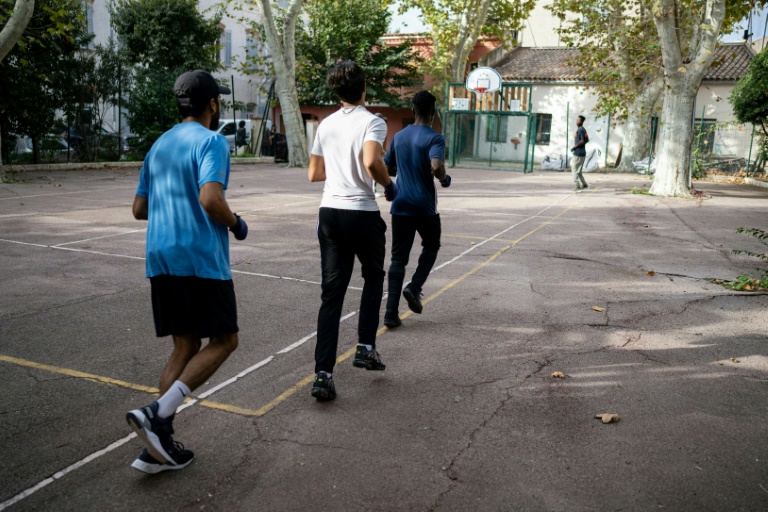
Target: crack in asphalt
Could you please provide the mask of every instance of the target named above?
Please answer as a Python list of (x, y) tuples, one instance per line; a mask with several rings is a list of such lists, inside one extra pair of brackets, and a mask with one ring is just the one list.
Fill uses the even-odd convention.
[(96, 295), (64, 303), (46, 307), (42, 309), (24, 313), (18, 315), (5, 317), (0, 316), (4, 320), (13, 320), (22, 319), (31, 316), (44, 314), (54, 310), (76, 305), (103, 298), (110, 297), (136, 290), (141, 287), (137, 286), (113, 292), (99, 295)]
[(536, 376), (543, 371), (543, 369), (552, 364), (552, 356), (546, 356), (543, 362), (533, 360), (538, 366), (536, 369), (524, 377), (520, 382), (515, 385), (510, 387), (505, 390), (506, 396), (492, 413), (478, 426), (469, 434), (466, 445), (454, 455), (448, 464), (442, 468), (442, 472), (450, 481), (448, 487), (438, 495), (432, 505), (428, 510), (431, 512), (435, 511), (440, 505), (444, 497), (453, 490), (456, 483), (461, 483), (459, 476), (453, 468), (456, 463), (471, 447), (478, 433), (486, 427), (490, 421), (494, 419), (498, 414), (514, 396), (513, 391), (523, 385), (525, 381)]

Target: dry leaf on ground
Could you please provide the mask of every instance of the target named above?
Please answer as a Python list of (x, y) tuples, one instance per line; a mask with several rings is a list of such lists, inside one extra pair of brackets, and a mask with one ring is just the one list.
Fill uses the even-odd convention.
[(721, 361), (717, 361), (717, 364), (719, 365), (723, 365), (725, 364)]
[(602, 414), (598, 414), (594, 417), (597, 419), (601, 419), (603, 424), (616, 423), (618, 422), (620, 418), (618, 414), (608, 413), (600, 413)]
[(647, 275), (653, 277), (651, 276), (655, 276), (655, 272), (653, 271), (649, 271), (648, 270)]
[(592, 306), (592, 310), (599, 312), (602, 312), (606, 309), (598, 306)]
[(554, 372), (550, 375), (554, 378), (559, 378), (564, 379), (565, 377), (565, 375), (561, 372), (557, 371), (555, 372)]
[(730, 358), (731, 362), (736, 363), (740, 363), (740, 361), (739, 360), (735, 358)]

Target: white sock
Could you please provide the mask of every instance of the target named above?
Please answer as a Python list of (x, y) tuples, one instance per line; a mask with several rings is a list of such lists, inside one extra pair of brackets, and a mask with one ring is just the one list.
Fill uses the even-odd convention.
[(362, 344), (358, 344), (358, 346), (361, 346), (367, 348), (365, 349), (369, 351), (373, 350), (373, 346), (371, 345)]
[(177, 409), (191, 393), (190, 388), (185, 384), (177, 379), (165, 394), (158, 399), (158, 416), (162, 418), (167, 418), (173, 415)]

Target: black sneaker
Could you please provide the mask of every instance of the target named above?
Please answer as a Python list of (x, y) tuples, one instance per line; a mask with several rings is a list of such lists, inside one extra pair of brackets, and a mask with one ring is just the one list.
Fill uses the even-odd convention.
[(402, 322), (399, 317), (399, 313), (396, 311), (386, 311), (384, 319), (384, 325), (390, 329), (398, 327), (402, 325)]
[(407, 302), (410, 310), (417, 314), (421, 314), (423, 310), (423, 306), (421, 300), (421, 293), (415, 291), (408, 287), (403, 290), (403, 295)]
[(331, 376), (329, 376), (324, 372), (318, 372), (314, 381), (311, 393), (311, 395), (319, 401), (328, 401), (336, 398), (335, 384)]
[(192, 451), (184, 449), (182, 443), (174, 442), (174, 447), (176, 451), (173, 455), (175, 460), (180, 462), (177, 464), (165, 464), (160, 462), (151, 455), (145, 448), (136, 460), (131, 465), (131, 467), (141, 472), (148, 474), (156, 474), (161, 472), (182, 469), (188, 466), (194, 459), (194, 455)]
[(379, 354), (375, 349), (369, 350), (365, 347), (361, 345), (358, 345), (356, 350), (355, 357), (353, 361), (353, 366), (360, 368), (364, 368), (367, 370), (375, 370), (382, 371), (386, 369), (386, 365), (382, 361)]
[(126, 416), (127, 422), (146, 446), (149, 453), (153, 458), (163, 464), (167, 463), (177, 465), (183, 461), (174, 459), (174, 455), (180, 456), (180, 452), (175, 446), (171, 435), (173, 431), (172, 418), (164, 419), (157, 416), (158, 404), (156, 401), (145, 407), (131, 411)]

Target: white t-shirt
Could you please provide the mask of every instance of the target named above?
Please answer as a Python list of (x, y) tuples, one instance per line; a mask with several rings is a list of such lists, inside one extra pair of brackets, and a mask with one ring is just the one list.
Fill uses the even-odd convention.
[(321, 207), (349, 210), (378, 211), (373, 189), (373, 181), (363, 163), (363, 146), (365, 142), (374, 141), (383, 144), (387, 134), (387, 127), (385, 121), (375, 116), (362, 106), (344, 107), (328, 117), (319, 125), (311, 153), (324, 158), (326, 177)]

